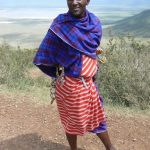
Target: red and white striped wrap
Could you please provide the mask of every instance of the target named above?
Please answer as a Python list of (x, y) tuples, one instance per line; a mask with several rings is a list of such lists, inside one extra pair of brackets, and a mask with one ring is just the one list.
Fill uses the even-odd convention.
[(92, 78), (96, 73), (97, 71), (97, 61), (84, 55), (83, 54), (82, 61), (83, 63), (82, 68), (81, 75), (84, 79), (86, 86), (84, 85), (82, 80), (80, 79), (82, 78), (76, 78), (65, 76), (64, 79), (64, 83), (62, 84), (61, 85), (60, 80), (57, 80), (56, 85), (56, 100), (61, 121), (66, 132), (71, 134), (82, 135), (89, 131), (91, 131), (98, 127), (101, 122), (105, 121), (105, 115), (104, 110), (100, 102), (99, 94), (93, 81)]

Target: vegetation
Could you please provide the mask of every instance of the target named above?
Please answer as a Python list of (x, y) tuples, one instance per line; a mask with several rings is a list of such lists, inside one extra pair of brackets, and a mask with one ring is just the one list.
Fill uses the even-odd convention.
[[(116, 105), (117, 104), (129, 107), (137, 107), (141, 109), (146, 109), (150, 108), (150, 101), (149, 97), (150, 85), (150, 77), (149, 73), (150, 67), (149, 68), (150, 48), (150, 42), (144, 43), (136, 40), (132, 37), (127, 37), (125, 38), (122, 37), (118, 38), (111, 38), (107, 46), (106, 56), (107, 58), (107, 64), (101, 65), (100, 74), (98, 80), (98, 84), (100, 84), (100, 90), (106, 101)], [(42, 76), (37, 76), (39, 77), (33, 78), (30, 74), (29, 70), (34, 70), (36, 67), (32, 63), (33, 58), (35, 54), (35, 50), (30, 49), (26, 49), (14, 48), (7, 44), (8, 43), (4, 43), (0, 45), (0, 84), (1, 86), (5, 85), (8, 88), (19, 90), (29, 90), (34, 87), (40, 89), (46, 88), (44, 87), (49, 87), (49, 79)]]
[(150, 42), (144, 43), (140, 41), (135, 40), (134, 38), (129, 36), (129, 37), (112, 38), (110, 39), (106, 49), (106, 55), (108, 62), (104, 65), (101, 66), (99, 79), (98, 83), (100, 84), (101, 91), (106, 99), (110, 101), (111, 103), (115, 104), (124, 105), (130, 107), (138, 107), (141, 109), (145, 109), (150, 107), (150, 69)]
[(40, 87), (47, 86), (49, 81), (46, 80), (46, 78), (39, 77), (35, 78), (30, 77), (29, 72), (29, 70), (34, 68), (34, 66), (32, 63), (33, 58), (35, 54), (35, 52), (34, 50), (24, 49), (20, 49), (20, 47), (16, 48), (18, 49), (12, 47), (6, 43), (3, 43), (0, 47), (0, 84), (5, 85), (9, 88), (11, 88), (21, 90), (26, 90), (30, 89), (30, 86), (35, 86)]

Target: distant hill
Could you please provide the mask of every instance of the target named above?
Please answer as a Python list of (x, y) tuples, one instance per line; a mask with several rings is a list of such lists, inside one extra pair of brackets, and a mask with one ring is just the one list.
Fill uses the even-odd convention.
[[(133, 6), (137, 7), (144, 6), (150, 6), (150, 1), (148, 0), (128, 0), (122, 1), (118, 0), (100, 0), (102, 1), (98, 0), (93, 0), (94, 2), (93, 3), (96, 3), (96, 1), (98, 5), (99, 3), (104, 5), (108, 4), (122, 6)], [(92, 3), (92, 1), (90, 2)], [(113, 3), (111, 2), (113, 1)]]
[[(146, 10), (142, 12), (141, 13), (128, 18), (124, 19), (120, 21), (115, 22), (115, 24), (111, 26), (111, 31), (113, 35), (127, 35), (129, 33), (132, 35), (140, 37), (150, 37), (150, 10)], [(110, 27), (104, 30), (104, 34), (108, 34), (108, 32), (110, 29)]]

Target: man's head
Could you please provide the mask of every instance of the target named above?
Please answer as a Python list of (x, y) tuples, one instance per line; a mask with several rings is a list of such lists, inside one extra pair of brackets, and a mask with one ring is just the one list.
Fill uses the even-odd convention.
[(67, 4), (68, 4), (69, 11), (73, 16), (77, 18), (81, 18), (85, 16), (85, 10), (87, 5), (89, 4), (90, 0), (67, 0)]

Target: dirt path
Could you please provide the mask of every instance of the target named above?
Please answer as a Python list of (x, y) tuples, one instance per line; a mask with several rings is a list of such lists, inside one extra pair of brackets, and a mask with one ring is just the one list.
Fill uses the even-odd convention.
[[(0, 150), (69, 150), (69, 147), (64, 135), (64, 132), (60, 122), (56, 107), (55, 105), (43, 105), (38, 106), (31, 102), (31, 98), (26, 96), (21, 96), (23, 97), (17, 96), (12, 99), (11, 96), (0, 94)], [(108, 115), (108, 120), (109, 132), (112, 140), (118, 148), (118, 150), (150, 150), (150, 118), (144, 116), (142, 117), (129, 116), (123, 117), (114, 113)], [(80, 148), (84, 150), (104, 150), (104, 148), (100, 141), (92, 134), (90, 133), (82, 137), (79, 137), (78, 142)]]

